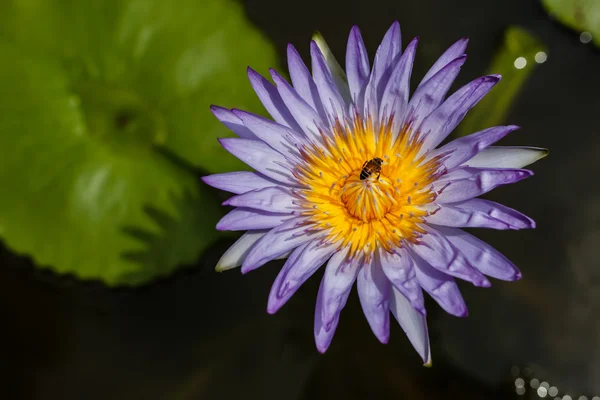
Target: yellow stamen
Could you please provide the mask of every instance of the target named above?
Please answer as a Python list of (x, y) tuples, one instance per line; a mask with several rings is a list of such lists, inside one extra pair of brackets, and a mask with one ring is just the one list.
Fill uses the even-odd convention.
[[(403, 246), (405, 241), (415, 243), (424, 231), (420, 225), (428, 214), (426, 206), (435, 200), (436, 195), (430, 185), (440, 176), (441, 158), (426, 159), (426, 155), (418, 157), (421, 142), (408, 124), (396, 137), (391, 130), (392, 122), (391, 118), (376, 128), (370, 120), (364, 121), (357, 115), (353, 120), (343, 124), (338, 122), (332, 132), (321, 132), (322, 143), (306, 146), (300, 151), (305, 163), (297, 168), (296, 175), (305, 186), (298, 194), (309, 222), (313, 229), (325, 231), (329, 242), (339, 242), (341, 247), (350, 246), (349, 258), (364, 255), (368, 259), (379, 246), (389, 251)], [(383, 159), (379, 179), (376, 173), (361, 181), (360, 175), (364, 162), (376, 157)]]

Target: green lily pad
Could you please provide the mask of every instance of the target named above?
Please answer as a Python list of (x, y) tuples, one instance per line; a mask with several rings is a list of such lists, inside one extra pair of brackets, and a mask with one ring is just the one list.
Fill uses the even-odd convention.
[(504, 41), (495, 54), (491, 64), (486, 73), (502, 75), (502, 79), (467, 115), (454, 134), (458, 137), (467, 135), (489, 127), (503, 124), (513, 102), (529, 77), (538, 64), (545, 62), (548, 56), (544, 44), (535, 37), (520, 27), (512, 26), (505, 31)]
[(199, 171), (212, 173), (240, 169), (243, 164), (222, 150), (216, 138), (231, 135), (208, 111), (211, 103), (262, 111), (245, 75), (248, 62), (263, 72), (277, 60), (271, 45), (246, 20), (238, 3), (220, 0), (166, 2), (155, 0), (74, 1), (10, 0), (0, 4), (0, 49), (4, 60), (0, 65), (0, 82), (3, 88), (0, 109), (0, 237), (16, 252), (30, 255), (39, 266), (84, 279), (99, 279), (110, 285), (137, 285), (168, 274), (180, 265), (192, 263), (217, 237), (214, 227), (223, 211), (211, 192), (198, 181)]
[(590, 35), (589, 39), (592, 40), (595, 45), (600, 47), (600, 1), (596, 0), (542, 0), (542, 3), (548, 12), (562, 23), (567, 26), (581, 33), (586, 32)]

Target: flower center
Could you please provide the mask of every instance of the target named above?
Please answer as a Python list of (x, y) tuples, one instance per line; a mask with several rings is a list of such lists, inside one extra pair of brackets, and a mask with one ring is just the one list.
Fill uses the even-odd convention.
[(339, 124), (330, 132), (321, 132), (322, 143), (306, 146), (300, 150), (304, 163), (299, 166), (297, 176), (306, 188), (299, 191), (298, 195), (310, 228), (325, 233), (328, 242), (339, 242), (342, 247), (349, 246), (351, 256), (365, 255), (369, 257), (377, 247), (382, 247), (389, 251), (403, 245), (405, 241), (416, 242), (424, 231), (420, 225), (429, 213), (430, 205), (435, 199), (436, 195), (431, 185), (443, 172), (441, 160), (437, 158), (429, 159), (425, 156), (418, 156), (421, 142), (406, 128), (396, 134), (390, 131), (391, 121), (375, 130), (372, 124), (356, 117), (352, 123)]
[(376, 177), (372, 176), (360, 181), (360, 175), (362, 171), (355, 171), (346, 181), (340, 191), (340, 197), (342, 202), (350, 215), (366, 223), (384, 218), (397, 202), (394, 197), (395, 193), (395, 189), (390, 180), (384, 176)]

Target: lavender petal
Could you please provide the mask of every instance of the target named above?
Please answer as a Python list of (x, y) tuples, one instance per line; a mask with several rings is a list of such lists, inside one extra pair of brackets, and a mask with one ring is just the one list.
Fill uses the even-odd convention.
[(281, 185), (281, 184), (256, 172), (241, 171), (216, 174), (202, 177), (203, 182), (215, 188), (237, 194), (245, 193), (254, 190)]
[(384, 91), (390, 78), (392, 66), (396, 63), (401, 55), (401, 34), (399, 21), (395, 21), (389, 28), (376, 52), (374, 60), (371, 81), (369, 84), (374, 92), (377, 105), (381, 99)]
[(260, 173), (270, 178), (287, 185), (294, 186), (298, 185), (297, 181), (290, 171), (291, 167), (285, 156), (273, 149), (265, 143), (261, 141), (237, 138), (223, 138), (218, 140), (224, 148), (239, 159), (256, 170)]
[(329, 117), (331, 124), (337, 118), (341, 119), (347, 115), (345, 103), (334, 81), (324, 56), (315, 41), (312, 40), (310, 50), (312, 61), (312, 66), (313, 76), (323, 105)]
[(304, 282), (314, 274), (334, 253), (337, 248), (337, 244), (319, 245), (319, 241), (312, 241), (294, 250), (280, 271), (271, 289), (268, 302), (267, 310), (270, 314), (274, 314), (288, 301)]
[(362, 308), (368, 322), (374, 334), (381, 343), (387, 343), (389, 339), (389, 296), (390, 284), (379, 263), (375, 262), (368, 263), (370, 264), (365, 264), (358, 274), (357, 279), (357, 290)]
[(318, 32), (313, 35), (313, 40), (323, 55), (326, 65), (331, 73), (332, 81), (339, 92), (345, 106), (345, 110), (352, 102), (352, 100), (349, 89), (346, 75), (321, 34)]
[(417, 256), (430, 266), (442, 273), (462, 279), (472, 283), (473, 285), (481, 287), (489, 287), (491, 285), (487, 278), (476, 269), (469, 265), (466, 260), (454, 246), (442, 235), (433, 227), (429, 227), (427, 233), (420, 239), (420, 243), (411, 246), (411, 252)]
[(248, 75), (251, 85), (264, 106), (265, 108), (277, 123), (289, 127), (290, 129), (299, 131), (300, 128), (289, 111), (286, 106), (274, 85), (251, 68), (248, 68)]
[(431, 266), (418, 256), (415, 258), (417, 278), (423, 288), (445, 311), (452, 315), (459, 317), (466, 317), (468, 313), (467, 307), (454, 278), (439, 271)]
[(244, 126), (242, 122), (232, 111), (219, 106), (211, 105), (210, 109), (214, 116), (229, 129), (240, 137), (248, 139), (258, 139), (249, 129)]
[(323, 278), (323, 297), (322, 318), (326, 330), (339, 314), (341, 310), (345, 305), (350, 292), (358, 272), (362, 266), (362, 260), (358, 259), (349, 260), (345, 260), (346, 254), (344, 250), (333, 255), (326, 266)]
[[(533, 175), (532, 171), (521, 169), (484, 169), (463, 167), (448, 174), (446, 179), (437, 185), (444, 185), (444, 188), (436, 198), (436, 202), (441, 204), (461, 202), (481, 195), (490, 191), (499, 186), (514, 183), (527, 178)], [(471, 175), (466, 178), (461, 178), (453, 180), (452, 175), (457, 171), (461, 175), (465, 173)], [(439, 188), (434, 184), (434, 190)]]
[(346, 57), (346, 70), (350, 92), (353, 101), (358, 103), (358, 98), (368, 81), (370, 73), (370, 67), (368, 55), (359, 29), (357, 26), (353, 26), (350, 33), (347, 46)]
[(473, 134), (456, 139), (449, 143), (439, 148), (434, 150), (430, 153), (429, 158), (432, 158), (446, 154), (450, 155), (444, 159), (444, 165), (449, 171), (476, 156), (480, 152), (489, 146), (520, 127), (514, 126), (500, 126), (489, 128)]
[(376, 261), (379, 262), (383, 271), (393, 286), (405, 296), (411, 303), (414, 308), (424, 315), (426, 314), (424, 303), (424, 299), (421, 288), (416, 277), (416, 267), (410, 255), (405, 249), (401, 248), (394, 253), (389, 253), (383, 249), (380, 249)]
[(268, 262), (315, 238), (316, 233), (312, 232), (306, 232), (306, 226), (300, 225), (303, 219), (297, 218), (288, 220), (271, 230), (253, 246), (242, 264), (242, 273), (246, 273), (256, 269)]
[(323, 312), (322, 312), (324, 305), (323, 299), (324, 295), (324, 285), (322, 280), (321, 282), (316, 301), (314, 325), (314, 334), (316, 346), (320, 353), (324, 353), (329, 347), (336, 331), (339, 320), (339, 312), (333, 320), (327, 323), (323, 322)]
[(486, 275), (501, 280), (508, 281), (512, 281), (520, 279), (522, 275), (516, 266), (506, 257), (487, 243), (460, 229), (439, 226), (435, 228), (445, 235), (448, 239), (464, 256), (471, 265), (479, 270)]
[(424, 154), (436, 147), (450, 134), (471, 108), (473, 108), (495, 85), (500, 80), (500, 76), (496, 75), (491, 75), (478, 78), (464, 86), (451, 95), (424, 120), (419, 129), (425, 135), (423, 144), (419, 154)]
[(461, 202), (441, 205), (439, 211), (427, 218), (427, 222), (433, 224), (452, 227), (465, 227), (488, 228), (500, 230), (512, 229), (514, 230), (535, 228), (535, 223), (532, 219), (513, 209), (491, 201), (476, 198)]
[(427, 81), (451, 61), (459, 57), (464, 55), (468, 42), (468, 38), (462, 38), (456, 42), (445, 51), (436, 61), (426, 74), (420, 83), (419, 86), (423, 84)]
[(431, 365), (431, 352), (430, 348), (427, 324), (425, 316), (413, 308), (410, 301), (399, 291), (392, 286), (390, 293), (390, 298), (389, 303), (392, 313), (404, 331), (412, 345), (423, 360), (426, 366)]
[[(462, 56), (455, 59), (450, 62), (428, 80), (418, 87), (408, 103), (409, 116), (415, 127), (420, 127), (421, 123), (440, 105), (466, 60), (466, 56)], [(420, 134), (428, 136), (432, 134), (426, 128), (419, 128)]]
[(290, 131), (290, 129), (271, 120), (242, 110), (233, 109), (233, 112), (255, 136), (285, 157), (292, 159), (299, 160), (299, 153), (296, 146), (302, 139), (298, 137), (296, 133)]
[(392, 131), (396, 134), (400, 131), (403, 120), (404, 113), (407, 109), (410, 89), (410, 79), (418, 41), (418, 37), (411, 41), (398, 61), (393, 67), (391, 74), (382, 96), (379, 112), (379, 119), (383, 120), (388, 116), (393, 116), (393, 124)]
[(249, 230), (266, 229), (273, 228), (292, 218), (292, 215), (288, 214), (274, 213), (242, 208), (237, 208), (226, 214), (217, 224), (215, 229), (219, 230), (236, 231)]
[(320, 114), (310, 105), (291, 87), (287, 81), (273, 70), (271, 69), (272, 77), (282, 98), (288, 106), (290, 111), (306, 136), (316, 142), (320, 141), (319, 127), (326, 126), (327, 118), (323, 108)]
[(280, 186), (275, 187), (270, 187), (249, 192), (231, 197), (222, 204), (225, 205), (265, 211), (286, 214), (292, 214), (298, 207), (293, 204), (294, 199), (296, 198), (291, 195), (290, 190)]
[(289, 44), (287, 50), (288, 67), (290, 76), (294, 89), (309, 106), (316, 110), (319, 115), (325, 117), (323, 106), (319, 96), (317, 88), (310, 72), (298, 52), (293, 45)]

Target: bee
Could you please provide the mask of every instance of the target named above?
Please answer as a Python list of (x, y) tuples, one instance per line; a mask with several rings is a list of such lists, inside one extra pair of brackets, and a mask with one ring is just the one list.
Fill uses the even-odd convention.
[(376, 157), (372, 159), (367, 161), (363, 164), (362, 169), (360, 173), (360, 180), (364, 180), (368, 178), (375, 173), (377, 173), (377, 179), (379, 179), (381, 171), (381, 166), (383, 163), (383, 159)]

